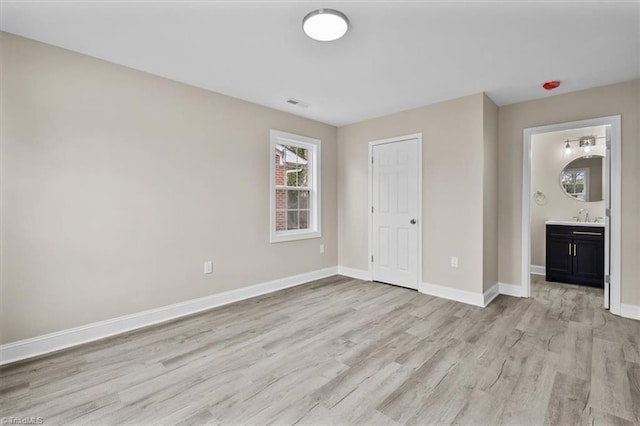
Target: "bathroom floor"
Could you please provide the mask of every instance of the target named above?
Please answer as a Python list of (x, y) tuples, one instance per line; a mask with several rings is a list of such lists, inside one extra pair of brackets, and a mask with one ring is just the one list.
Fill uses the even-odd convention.
[[(583, 308), (587, 307), (580, 302), (586, 303), (588, 300), (590, 305), (593, 309), (603, 307), (604, 289), (587, 286), (555, 282), (550, 282), (546, 281), (544, 275), (531, 274), (532, 293), (532, 297), (538, 298), (555, 297), (562, 295), (565, 303), (572, 302), (576, 302), (573, 307), (581, 306)], [(567, 310), (572, 306), (566, 306)]]

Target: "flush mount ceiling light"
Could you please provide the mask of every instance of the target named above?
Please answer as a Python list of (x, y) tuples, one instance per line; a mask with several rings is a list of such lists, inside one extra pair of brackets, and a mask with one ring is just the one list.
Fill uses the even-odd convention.
[(303, 30), (307, 36), (315, 40), (322, 41), (333, 41), (338, 39), (345, 35), (349, 26), (348, 18), (342, 13), (336, 10), (330, 9), (317, 9), (307, 14), (303, 20)]

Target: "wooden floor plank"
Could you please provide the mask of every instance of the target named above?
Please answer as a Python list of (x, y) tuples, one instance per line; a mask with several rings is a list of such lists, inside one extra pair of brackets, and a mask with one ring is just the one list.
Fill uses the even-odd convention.
[(632, 410), (635, 417), (635, 423), (640, 425), (640, 364), (632, 363), (627, 361), (627, 373), (630, 390), (632, 406)]
[(586, 381), (573, 376), (558, 372), (555, 377), (547, 410), (545, 423), (553, 425), (562, 425), (576, 423), (576, 420), (583, 418), (588, 407), (589, 395), (589, 383)]
[(607, 413), (631, 421), (635, 420), (631, 390), (627, 368), (624, 358), (622, 344), (594, 338), (593, 343), (593, 351), (591, 388), (589, 405), (600, 412)]

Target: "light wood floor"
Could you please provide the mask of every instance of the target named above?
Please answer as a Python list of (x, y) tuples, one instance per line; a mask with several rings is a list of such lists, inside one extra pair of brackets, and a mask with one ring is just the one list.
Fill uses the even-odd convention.
[(602, 291), (575, 286), (535, 282), (532, 298), (522, 299), (500, 296), (484, 309), (436, 298), (392, 286), (335, 277), (219, 308), (202, 314), (0, 369), (0, 416), (42, 416), (47, 424), (179, 424), (436, 424), (640, 424), (640, 322), (616, 317), (601, 308)]

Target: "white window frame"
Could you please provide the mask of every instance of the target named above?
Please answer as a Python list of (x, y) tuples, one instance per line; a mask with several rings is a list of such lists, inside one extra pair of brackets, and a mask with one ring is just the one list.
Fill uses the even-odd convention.
[[(272, 129), (270, 135), (270, 242), (274, 243), (315, 238), (321, 238), (321, 213), (322, 209), (321, 200), (321, 140)], [(310, 184), (310, 194), (309, 229), (276, 231), (276, 168), (274, 159), (277, 145), (295, 146), (309, 150), (308, 166), (309, 172), (308, 177)]]

